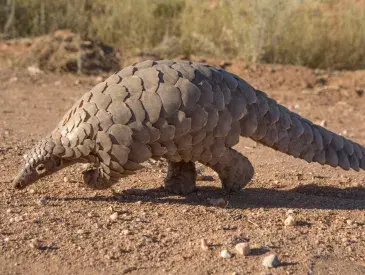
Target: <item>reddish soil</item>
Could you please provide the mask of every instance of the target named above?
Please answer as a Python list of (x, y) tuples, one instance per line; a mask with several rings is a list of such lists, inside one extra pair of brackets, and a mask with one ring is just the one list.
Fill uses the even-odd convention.
[[(21, 191), (12, 189), (11, 181), (16, 173), (21, 155), (39, 139), (53, 129), (67, 109), (87, 90), (96, 83), (94, 77), (42, 73), (31, 76), (26, 69), (1, 68), (0, 76), (0, 274), (234, 274), (326, 274), (365, 274), (365, 173), (349, 172), (298, 160), (243, 138), (237, 149), (245, 153), (255, 166), (256, 176), (243, 192), (225, 197), (215, 173), (202, 167), (202, 174), (214, 176), (214, 181), (198, 181), (199, 191), (186, 197), (169, 195), (160, 189), (165, 169), (164, 163), (148, 163), (146, 169), (121, 181), (110, 190), (96, 191), (85, 188), (81, 182), (80, 166), (70, 167)], [(315, 71), (301, 67), (277, 65), (250, 65), (238, 60), (227, 68), (297, 113), (318, 123), (325, 120), (328, 128), (365, 145), (365, 98), (361, 91), (365, 90), (365, 71), (345, 71), (335, 72)], [(276, 253), (283, 264), (275, 269), (266, 269), (262, 264), (263, 258), (272, 253)], [(243, 257), (235, 252), (234, 245), (241, 241), (249, 241), (252, 249), (251, 255)], [(229, 201), (225, 209), (209, 205), (209, 199), (222, 197)], [(283, 226), (289, 212), (298, 220), (298, 226)], [(233, 254), (232, 259), (223, 259), (219, 255), (224, 248)], [(41, 241), (39, 249), (30, 246), (32, 239)], [(200, 243), (204, 237), (210, 249), (202, 250)], [(118, 219), (112, 222), (109, 217), (114, 211), (119, 213)], [(219, 60), (207, 60), (212, 64), (219, 64)], [(66, 175), (70, 181), (63, 182)]]

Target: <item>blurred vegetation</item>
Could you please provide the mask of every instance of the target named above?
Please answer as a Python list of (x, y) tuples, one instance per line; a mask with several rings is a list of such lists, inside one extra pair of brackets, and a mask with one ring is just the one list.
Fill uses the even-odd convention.
[(155, 51), (164, 58), (173, 57), (180, 54), (189, 54), (209, 56), (216, 56), (222, 58), (242, 58), (248, 61), (259, 62), (296, 64), (324, 68), (356, 68), (365, 67), (365, 0), (259, 0), (129, 0), (0, 0), (0, 29), (4, 39), (41, 35), (60, 29), (68, 28), (86, 38), (95, 38), (126, 52)]

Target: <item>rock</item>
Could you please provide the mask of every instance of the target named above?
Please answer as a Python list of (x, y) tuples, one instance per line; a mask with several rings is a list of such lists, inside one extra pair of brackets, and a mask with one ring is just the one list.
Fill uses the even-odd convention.
[(70, 181), (69, 177), (65, 176), (63, 180), (64, 182), (65, 183), (71, 182)]
[(111, 217), (109, 217), (111, 221), (116, 221), (117, 220), (119, 215), (118, 212), (114, 212), (114, 213), (109, 216)]
[(94, 216), (94, 213), (92, 212), (88, 212), (87, 214), (87, 218), (88, 217), (90, 218)]
[(37, 203), (39, 203), (37, 204), (43, 206), (47, 204), (47, 198), (45, 197), (41, 197), (43, 198), (39, 199)]
[(262, 263), (264, 267), (271, 268), (276, 267), (280, 265), (280, 262), (278, 258), (275, 254), (271, 254), (271, 255), (265, 257)]
[(18, 77), (14, 76), (15, 77), (11, 77), (9, 80), (10, 83), (13, 83), (18, 81)]
[(239, 243), (235, 245), (235, 248), (238, 253), (244, 256), (246, 256), (250, 254), (250, 246), (248, 242), (241, 242), (243, 243)]
[(227, 250), (222, 250), (220, 254), (221, 257), (227, 259), (231, 258), (232, 257), (231, 253)]
[(102, 76), (98, 76), (95, 78), (95, 82), (98, 83), (103, 81), (103, 77)]
[(296, 225), (296, 221), (294, 217), (291, 215), (290, 215), (285, 219), (284, 224), (286, 226), (294, 226)]
[(78, 229), (76, 233), (80, 235), (84, 234), (86, 232), (84, 230), (80, 229)]
[(327, 121), (325, 120), (323, 120), (320, 122), (320, 126), (325, 127), (327, 126)]
[(207, 242), (205, 239), (201, 239), (201, 246), (202, 250), (206, 250), (205, 251), (209, 249)]
[(43, 71), (36, 66), (32, 65), (34, 66), (28, 66), (27, 69), (28, 73), (33, 76), (36, 75), (41, 74)]
[(35, 249), (41, 249), (42, 247), (42, 243), (37, 239), (32, 239), (29, 245), (31, 245), (29, 246)]
[(357, 95), (360, 97), (364, 95), (364, 90), (359, 88), (355, 90)]
[(221, 207), (226, 207), (227, 205), (227, 204), (226, 200), (222, 198), (217, 198), (219, 199), (208, 199), (208, 201), (211, 205)]

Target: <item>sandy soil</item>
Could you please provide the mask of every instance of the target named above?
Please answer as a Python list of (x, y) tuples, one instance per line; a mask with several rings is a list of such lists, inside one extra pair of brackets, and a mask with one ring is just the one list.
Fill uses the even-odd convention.
[[(244, 139), (237, 148), (246, 154), (255, 165), (256, 176), (246, 190), (225, 198), (216, 175), (210, 170), (200, 167), (203, 175), (213, 175), (214, 181), (199, 181), (199, 192), (184, 197), (169, 195), (160, 189), (165, 170), (164, 163), (148, 163), (147, 168), (115, 185), (113, 190), (96, 191), (85, 188), (81, 183), (80, 166), (70, 167), (21, 191), (13, 190), (11, 181), (15, 174), (22, 154), (38, 140), (52, 130), (67, 109), (87, 90), (95, 84), (96, 78), (42, 73), (32, 75), (28, 70), (3, 68), (0, 73), (0, 274), (365, 274), (365, 173), (348, 172), (298, 160)], [(333, 72), (315, 71), (300, 67), (276, 65), (248, 65), (238, 60), (226, 69), (239, 75), (297, 113), (319, 123), (326, 123), (326, 127), (365, 145), (365, 97), (361, 94), (365, 87), (365, 71)], [(263, 257), (276, 253), (283, 264), (275, 269), (267, 269), (262, 265)], [(252, 254), (245, 258), (234, 251), (234, 245), (242, 241), (250, 241)], [(229, 201), (225, 209), (210, 205), (209, 199), (222, 197)], [(284, 221), (290, 213), (298, 222), (298, 226), (284, 226)], [(220, 251), (228, 249), (234, 257), (228, 259), (220, 258)], [(203, 238), (207, 241), (209, 249), (203, 250), (200, 244)], [(110, 215), (117, 211), (119, 215), (115, 221), (110, 221)], [(39, 248), (31, 246), (33, 238), (39, 240)], [(208, 60), (213, 64), (220, 64), (218, 60)]]

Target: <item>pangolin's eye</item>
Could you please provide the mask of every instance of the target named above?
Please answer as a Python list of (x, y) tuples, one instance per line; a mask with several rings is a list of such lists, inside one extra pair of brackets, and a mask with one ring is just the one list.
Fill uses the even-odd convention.
[(45, 172), (46, 170), (44, 164), (39, 164), (36, 168), (36, 172), (39, 174), (41, 174)]
[(62, 163), (61, 158), (57, 157), (54, 159), (55, 165), (55, 167), (58, 168), (60, 167)]

